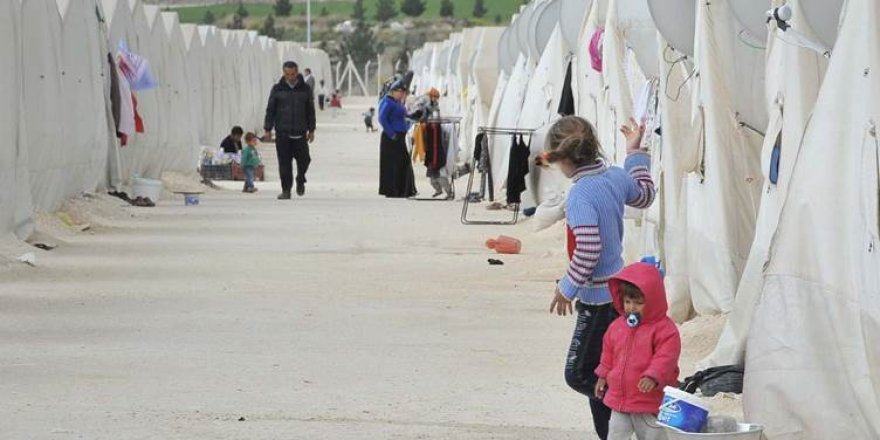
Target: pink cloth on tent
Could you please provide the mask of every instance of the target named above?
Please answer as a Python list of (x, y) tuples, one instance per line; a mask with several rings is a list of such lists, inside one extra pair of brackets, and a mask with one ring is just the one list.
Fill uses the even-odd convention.
[(592, 68), (598, 72), (602, 73), (602, 52), (604, 33), (604, 27), (599, 27), (593, 34), (589, 46), (589, 52)]

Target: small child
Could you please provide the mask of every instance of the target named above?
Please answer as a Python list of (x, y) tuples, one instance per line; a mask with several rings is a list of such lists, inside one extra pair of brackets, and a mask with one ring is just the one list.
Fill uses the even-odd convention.
[(375, 115), (375, 108), (371, 107), (368, 112), (363, 113), (364, 121), (366, 128), (366, 132), (372, 132), (376, 131), (373, 124), (373, 119)]
[(331, 96), (329, 106), (331, 109), (333, 119), (336, 118), (342, 106), (339, 90), (336, 90)]
[(257, 141), (257, 137), (253, 132), (248, 132), (245, 136), (246, 147), (242, 150), (241, 165), (244, 171), (245, 177), (245, 182), (243, 192), (252, 193), (258, 191), (254, 184), (256, 169), (261, 163), (261, 159), (259, 153), (256, 149)]
[(657, 422), (656, 417), (664, 395), (663, 387), (677, 383), (679, 372), (678, 363), (681, 350), (680, 336), (677, 327), (667, 315), (668, 308), (662, 276), (656, 266), (646, 263), (636, 263), (625, 268), (608, 282), (614, 306), (620, 315), (610, 326), (604, 337), (600, 363), (595, 372), (598, 378), (594, 394), (613, 410), (609, 425), (608, 440), (629, 440), (634, 432), (639, 440), (666, 440), (665, 430)]

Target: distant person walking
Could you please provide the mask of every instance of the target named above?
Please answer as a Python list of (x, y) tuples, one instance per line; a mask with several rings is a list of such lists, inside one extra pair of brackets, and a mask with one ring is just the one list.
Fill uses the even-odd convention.
[(314, 77), (310, 68), (306, 68), (304, 71), (304, 79), (306, 83), (312, 91), (314, 95), (314, 93), (316, 89), (316, 82)]
[(318, 97), (318, 101), (319, 109), (323, 112), (326, 102), (326, 89), (324, 80), (320, 80), (318, 88), (316, 91)]
[(274, 127), (282, 191), (277, 199), (284, 200), (291, 199), (291, 190), (293, 182), (292, 161), (296, 160), (297, 167), (296, 184), (297, 195), (302, 196), (305, 192), (306, 176), (311, 160), (308, 144), (314, 141), (316, 122), (313, 92), (298, 71), (296, 62), (288, 61), (283, 64), (283, 77), (271, 90), (264, 123), (265, 139), (270, 139)]

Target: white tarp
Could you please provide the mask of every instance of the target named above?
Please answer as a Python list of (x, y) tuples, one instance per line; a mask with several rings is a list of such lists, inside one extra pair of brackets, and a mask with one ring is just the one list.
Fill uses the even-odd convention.
[(876, 97), (880, 92), (880, 30), (876, 25), (880, 7), (874, 0), (848, 0), (837, 42), (800, 150), (793, 165), (788, 194), (783, 203), (779, 223), (770, 248), (762, 292), (748, 338), (744, 398), (746, 417), (763, 425), (771, 440), (880, 439), (880, 252), (880, 222), (878, 200), (880, 189), (880, 145), (875, 127), (880, 115)]
[(28, 161), (25, 134), (22, 129), (21, 76), (21, 56), (20, 47), (21, 39), (20, 2), (10, 1), (0, 5), (0, 56), (4, 61), (0, 67), (0, 132), (4, 133), (6, 141), (4, 145), (0, 145), (0, 238), (12, 232), (19, 238), (24, 238), (32, 232), (31, 212), (32, 208), (29, 188)]
[[(535, 70), (529, 77), (526, 93), (522, 108), (519, 113), (518, 128), (527, 129), (535, 129), (546, 126), (556, 114), (564, 85), (567, 65), (566, 60), (568, 51), (559, 26), (556, 26)], [(539, 182), (546, 179), (542, 179), (543, 171), (534, 165), (534, 161), (529, 160), (529, 173), (526, 177), (526, 190), (522, 195), (522, 207), (527, 208), (537, 207), (546, 192), (539, 186)], [(537, 135), (532, 137), (530, 145), (533, 157), (543, 150), (543, 139), (534, 139)], [(551, 192), (551, 196), (559, 194), (565, 187)], [(552, 173), (552, 182), (558, 182), (557, 173)], [(507, 175), (505, 167), (503, 175)]]
[[(24, 239), (33, 232), (33, 210), (54, 211), (68, 197), (105, 188), (124, 189), (133, 176), (158, 177), (165, 171), (194, 171), (197, 165), (200, 144), (216, 146), (233, 123), (258, 128), (269, 88), (278, 74), (280, 57), (275, 42), (247, 31), (229, 32), (210, 27), (180, 26), (177, 15), (137, 0), (12, 0), (0, 6), (0, 55), (5, 60), (0, 72), (0, 125), (7, 138), (0, 151), (0, 237), (13, 233)], [(148, 61), (159, 88), (135, 93), (146, 130), (143, 134), (132, 133), (126, 146), (118, 146), (112, 113), (110, 55), (115, 61), (120, 43)], [(308, 55), (325, 72), (329, 72), (329, 59), (324, 51), (312, 50)], [(301, 47), (291, 45), (288, 52), (303, 54)], [(119, 98), (131, 99), (130, 92)]]
[[(744, 361), (746, 340), (756, 304), (763, 286), (763, 269), (767, 258), (772, 236), (778, 224), (782, 202), (788, 194), (792, 168), (799, 153), (804, 132), (823, 78), (827, 63), (823, 57), (814, 51), (786, 43), (775, 37), (775, 25), (768, 44), (767, 87), (767, 103), (771, 117), (761, 157), (764, 182), (754, 241), (736, 294), (735, 305), (728, 318), (716, 348), (710, 356), (701, 363), (707, 366), (739, 364)], [(777, 183), (770, 181), (771, 157), (778, 138), (781, 149)], [(791, 23), (794, 28), (802, 32), (807, 31), (797, 11)]]
[(21, 115), (24, 121), (29, 168), (31, 194), (35, 209), (50, 211), (58, 207), (66, 197), (75, 193), (78, 188), (68, 187), (71, 178), (91, 168), (87, 158), (77, 157), (80, 153), (88, 155), (87, 151), (79, 151), (64, 142), (64, 130), (65, 110), (59, 101), (64, 97), (62, 88), (61, 19), (55, 0), (26, 0), (22, 3), (21, 22), (29, 25), (22, 27), (22, 54), (28, 54), (22, 57), (23, 103)]
[(737, 118), (752, 113), (752, 108), (763, 106), (763, 99), (747, 107), (737, 96), (747, 95), (746, 90), (763, 90), (762, 75), (736, 75), (738, 71), (763, 70), (764, 51), (746, 46), (740, 41), (726, 0), (718, 0), (709, 5), (698, 3), (695, 63), (698, 70), (698, 110), (701, 114), (704, 128), (702, 170), (688, 177), (688, 251), (691, 295), (696, 312), (701, 315), (725, 313), (732, 310), (736, 290), (753, 238), (762, 181), (759, 161), (762, 137), (751, 130), (740, 125)]

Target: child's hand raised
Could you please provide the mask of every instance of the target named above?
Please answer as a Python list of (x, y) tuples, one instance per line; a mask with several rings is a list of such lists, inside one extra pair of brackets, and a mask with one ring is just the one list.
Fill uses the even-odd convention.
[(647, 377), (643, 377), (640, 381), (638, 385), (639, 391), (643, 393), (647, 393), (657, 388), (658, 384), (654, 379)]
[(634, 118), (630, 118), (627, 123), (623, 124), (620, 128), (620, 132), (625, 137), (627, 145), (626, 150), (628, 154), (641, 151), (641, 143), (646, 127), (644, 123), (638, 123)]
[(607, 381), (602, 378), (598, 378), (597, 384), (596, 384), (594, 393), (597, 399), (603, 399), (605, 395), (607, 388)]

